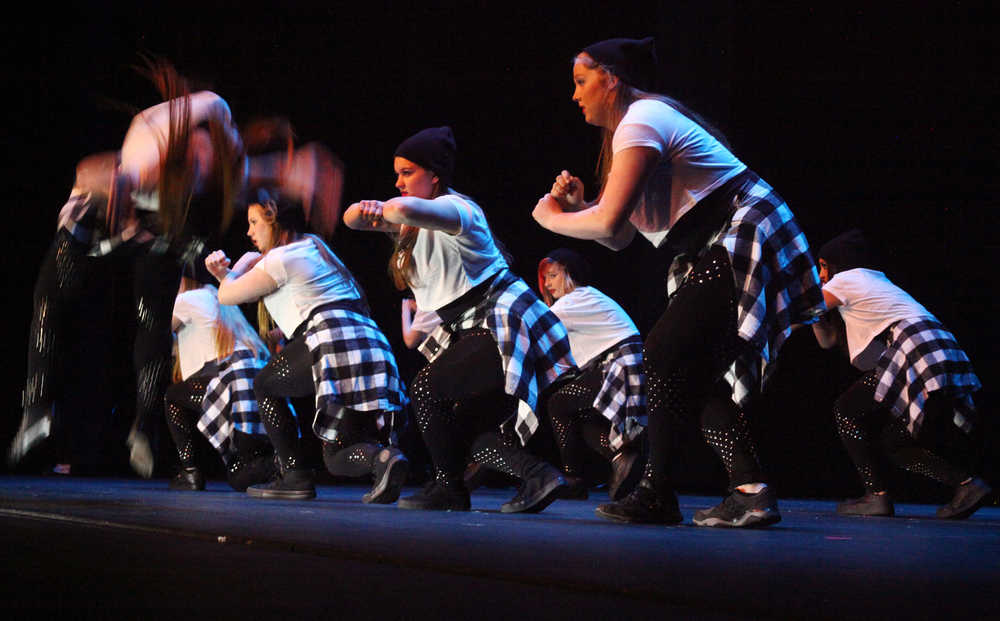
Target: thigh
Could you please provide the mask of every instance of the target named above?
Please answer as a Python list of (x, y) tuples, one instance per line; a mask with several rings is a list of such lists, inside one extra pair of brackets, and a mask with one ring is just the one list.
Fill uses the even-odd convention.
[(255, 393), (269, 397), (304, 397), (314, 394), (315, 388), (312, 372), (312, 356), (306, 344), (303, 336), (289, 342), (279, 353), (272, 357), (268, 363), (256, 376), (254, 381)]
[(663, 377), (669, 377), (682, 372), (691, 381), (707, 390), (725, 371), (738, 354), (742, 343), (736, 332), (736, 290), (727, 253), (724, 248), (714, 247), (698, 262), (685, 282), (674, 295), (665, 311), (650, 330), (644, 345), (644, 363)]
[(448, 349), (421, 371), (429, 389), (437, 399), (457, 401), (487, 394), (498, 390), (503, 391), (505, 384), (501, 359), (495, 339), (487, 329), (461, 332), (457, 341), (450, 344)]

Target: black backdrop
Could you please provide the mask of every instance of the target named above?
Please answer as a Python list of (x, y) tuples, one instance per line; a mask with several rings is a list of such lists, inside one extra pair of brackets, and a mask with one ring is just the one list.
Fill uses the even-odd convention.
[[(686, 102), (727, 132), (736, 153), (787, 199), (814, 247), (850, 226), (863, 228), (877, 241), (886, 273), (950, 326), (964, 345), (986, 386), (978, 399), (988, 418), (994, 414), (998, 332), (993, 317), (997, 147), (993, 107), (997, 80), (990, 18), (970, 3), (948, 2), (930, 10), (902, 4), (896, 11), (802, 5), (756, 11), (741, 2), (660, 2), (530, 8), (474, 3), (462, 8), (361, 3), (255, 14), (199, 9), (197, 13), (133, 6), (128, 12), (93, 8), (53, 25), (48, 18), (4, 25), (7, 213), (13, 220), (6, 236), (7, 326), (1, 439), (5, 444), (17, 425), (32, 284), (70, 186), (76, 161), (87, 153), (117, 148), (130, 119), (127, 106), (145, 107), (156, 102), (154, 90), (131, 69), (143, 51), (163, 55), (201, 84), (225, 96), (239, 123), (260, 115), (283, 114), (293, 120), (301, 139), (325, 142), (347, 162), (346, 201), (393, 196), (391, 152), (400, 140), (423, 126), (451, 124), (460, 147), (455, 186), (480, 201), (529, 283), (537, 261), (552, 247), (568, 246), (587, 253), (597, 267), (597, 285), (645, 323), (642, 271), (651, 249), (640, 240), (621, 253), (551, 235), (533, 223), (529, 210), (563, 167), (592, 181), (599, 140), (571, 100), (570, 60), (582, 45), (612, 36), (656, 36), (662, 90)], [(791, 338), (769, 392), (752, 413), (762, 439), (762, 456), (784, 494), (838, 495), (856, 490), (856, 482), (830, 423), (832, 399), (850, 378), (850, 369), (803, 331)], [(106, 421), (113, 401), (127, 405), (128, 335), (107, 332), (108, 314), (80, 309), (81, 345), (70, 361), (76, 369), (69, 381), (81, 419)], [(331, 244), (366, 287), (384, 331), (399, 348), (398, 298), (384, 274), (389, 241), (340, 228)], [(691, 490), (720, 486), (721, 472), (694, 441), (680, 477)], [(94, 283), (94, 294), (122, 296), (120, 278)], [(226, 246), (232, 256), (248, 248), (237, 221)], [(942, 493), (905, 477), (900, 483), (917, 495)]]

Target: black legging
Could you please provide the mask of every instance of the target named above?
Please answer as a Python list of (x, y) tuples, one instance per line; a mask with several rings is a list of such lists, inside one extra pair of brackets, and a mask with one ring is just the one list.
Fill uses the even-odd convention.
[[(304, 335), (292, 339), (281, 352), (274, 356), (255, 378), (254, 389), (264, 426), (284, 469), (291, 470), (305, 467), (298, 435), (299, 426), (287, 403), (286, 398), (305, 397), (314, 394), (315, 386), (311, 371), (312, 355), (307, 346)], [(371, 472), (376, 455), (382, 446), (379, 440), (377, 424), (378, 412), (362, 412), (347, 410), (338, 424), (336, 440), (323, 442), (323, 459), (328, 470), (335, 476), (358, 477)]]
[(531, 469), (544, 463), (520, 447), (516, 439), (497, 431), (501, 423), (516, 412), (516, 399), (505, 393), (505, 378), (502, 371), (502, 363), (494, 336), (485, 327), (458, 332), (446, 351), (420, 371), (415, 378), (410, 393), (418, 426), (421, 432), (435, 468), (435, 481), (442, 486), (462, 486), (462, 474), (468, 459), (523, 479)]
[[(77, 241), (64, 229), (60, 229), (39, 271), (33, 295), (34, 312), (29, 335), (27, 379), (23, 405), (28, 413), (49, 409), (58, 396), (56, 392), (61, 382), (59, 362), (67, 348), (66, 318), (83, 299), (86, 277), (92, 270), (87, 253), (90, 247)], [(136, 386), (135, 430), (145, 431), (153, 413), (159, 410), (169, 378), (172, 342), (170, 326), (173, 304), (180, 278), (180, 271), (172, 254), (152, 252), (152, 242), (138, 246), (124, 245), (115, 252), (131, 261), (133, 310), (136, 322), (133, 358)]]
[(722, 377), (729, 366), (747, 347), (736, 331), (736, 290), (726, 249), (715, 246), (704, 255), (672, 298), (666, 310), (650, 331), (645, 342), (644, 359), (647, 375), (650, 453), (645, 475), (655, 489), (666, 492), (673, 488), (669, 473), (680, 426), (692, 424), (696, 415), (705, 439), (722, 461), (727, 471), (731, 488), (747, 483), (765, 481), (747, 425), (740, 408), (732, 402), (729, 390)]
[(610, 425), (609, 421), (593, 408), (593, 402), (600, 390), (604, 378), (600, 365), (594, 365), (572, 380), (560, 386), (548, 399), (546, 407), (565, 473), (578, 477), (582, 475), (589, 450), (609, 461), (614, 457), (614, 452), (611, 448), (609, 439)]
[(165, 406), (167, 426), (176, 447), (182, 467), (190, 468), (195, 466), (193, 440), (196, 429), (195, 422), (200, 415), (205, 392), (212, 376), (205, 374), (196, 374), (183, 381), (170, 385), (165, 392)]
[[(952, 423), (953, 412), (951, 399), (938, 393), (932, 393), (925, 402), (923, 423), (916, 440), (910, 433), (904, 420), (894, 415), (874, 398), (878, 383), (875, 372), (869, 372), (857, 381), (836, 400), (834, 408), (834, 415), (839, 435), (861, 478), (867, 493), (884, 491), (888, 489), (882, 456), (901, 468), (933, 479), (955, 488), (970, 476), (966, 470), (956, 466), (931, 450), (944, 447), (967, 462), (974, 457), (971, 439)], [(877, 436), (881, 451), (876, 446), (872, 436)]]

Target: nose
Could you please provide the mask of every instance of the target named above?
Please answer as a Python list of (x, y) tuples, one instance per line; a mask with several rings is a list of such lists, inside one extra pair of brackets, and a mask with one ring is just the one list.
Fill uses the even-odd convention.
[(403, 181), (401, 174), (400, 176), (397, 176), (397, 179), (395, 183), (395, 187), (398, 189), (402, 189), (405, 185)]

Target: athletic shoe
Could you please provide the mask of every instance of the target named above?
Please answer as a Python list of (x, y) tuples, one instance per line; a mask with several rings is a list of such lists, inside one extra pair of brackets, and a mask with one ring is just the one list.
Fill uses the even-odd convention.
[(953, 498), (949, 503), (939, 508), (936, 513), (937, 517), (943, 519), (966, 519), (987, 501), (992, 491), (991, 487), (979, 478), (975, 478), (967, 483), (959, 485)]
[(51, 407), (47, 408), (32, 407), (25, 409), (18, 429), (8, 452), (8, 462), (11, 466), (16, 464), (33, 448), (51, 435), (53, 417), (52, 419)]
[(679, 509), (676, 495), (671, 491), (666, 494), (658, 494), (646, 480), (642, 480), (631, 493), (624, 497), (621, 501), (599, 505), (594, 511), (598, 516), (609, 520), (628, 523), (671, 524), (677, 524), (684, 521)]
[(540, 512), (560, 496), (567, 486), (566, 480), (558, 470), (549, 464), (542, 462), (530, 468), (515, 497), (500, 507), (501, 513), (516, 513), (520, 512), (535, 513)]
[(287, 499), (292, 500), (316, 498), (313, 470), (309, 469), (295, 469), (282, 472), (278, 471), (268, 483), (249, 486), (246, 493), (251, 497), (269, 499)]
[(740, 528), (753, 528), (769, 526), (780, 521), (781, 517), (778, 511), (776, 499), (768, 486), (756, 493), (750, 494), (735, 490), (717, 506), (696, 512), (693, 519), (693, 523), (698, 526)]
[(559, 494), (559, 499), (572, 500), (587, 500), (589, 496), (589, 487), (586, 480), (580, 477), (570, 475), (564, 473), (563, 476), (567, 484)]
[(134, 425), (129, 433), (126, 443), (130, 451), (129, 462), (134, 471), (142, 477), (147, 479), (152, 477), (154, 465), (154, 460), (149, 441), (145, 433), (138, 430)]
[(844, 501), (837, 505), (837, 513), (843, 515), (877, 516), (890, 517), (894, 516), (894, 506), (891, 497), (887, 494), (881, 494), (869, 493), (861, 497)]
[(183, 468), (169, 481), (169, 488), (173, 490), (182, 491), (201, 491), (205, 489), (205, 483), (204, 476), (196, 466), (189, 468)]
[(462, 484), (443, 485), (431, 480), (420, 492), (406, 498), (399, 499), (397, 507), (403, 509), (451, 511), (470, 511), (471, 504), (468, 492)]
[(247, 457), (235, 455), (227, 470), (227, 480), (233, 489), (240, 492), (246, 492), (249, 486), (269, 482), (278, 470), (274, 455), (270, 453), (263, 453)]
[(390, 504), (398, 499), (409, 472), (409, 463), (404, 454), (398, 448), (390, 447), (381, 450), (376, 457), (373, 470), (374, 484), (371, 490), (365, 494), (362, 499), (363, 503)]
[(634, 450), (629, 449), (621, 451), (614, 456), (611, 462), (611, 473), (608, 483), (608, 494), (612, 501), (620, 500), (631, 493), (643, 475), (643, 463), (638, 452)]

